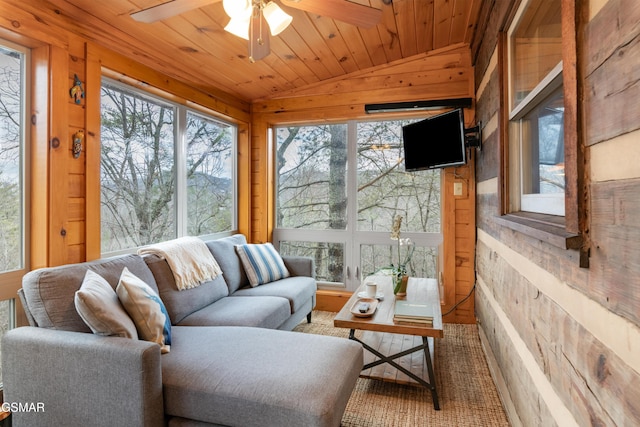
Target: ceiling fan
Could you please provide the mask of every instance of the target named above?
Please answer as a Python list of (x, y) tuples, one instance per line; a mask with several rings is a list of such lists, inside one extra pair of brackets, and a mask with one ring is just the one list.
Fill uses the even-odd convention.
[[(230, 20), (225, 30), (237, 36), (247, 39), (249, 43), (249, 60), (254, 62), (267, 56), (270, 51), (268, 29), (273, 37), (285, 29), (292, 22), (292, 17), (283, 10), (278, 3), (271, 0), (173, 0), (131, 14), (132, 18), (139, 22), (150, 23), (169, 18), (176, 15), (214, 3), (223, 2), (223, 6)], [(282, 5), (338, 20), (346, 23), (365, 28), (371, 27), (379, 23), (383, 11), (379, 9), (351, 2), (347, 0), (278, 0)]]

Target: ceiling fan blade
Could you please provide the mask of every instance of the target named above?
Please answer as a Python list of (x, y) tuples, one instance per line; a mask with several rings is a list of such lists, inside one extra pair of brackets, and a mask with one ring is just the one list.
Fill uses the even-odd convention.
[(289, 7), (298, 9), (341, 21), (350, 24), (360, 27), (367, 28), (377, 25), (381, 21), (382, 11), (379, 9), (351, 2), (347, 0), (281, 0), (282, 4)]
[(131, 14), (130, 16), (136, 21), (146, 23), (150, 23), (172, 17), (191, 10), (222, 1), (223, 0), (172, 0)]

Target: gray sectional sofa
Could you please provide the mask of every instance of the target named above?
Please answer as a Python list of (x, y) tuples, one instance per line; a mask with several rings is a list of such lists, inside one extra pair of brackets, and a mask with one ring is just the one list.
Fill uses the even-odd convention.
[[(6, 333), (2, 342), (2, 360), (5, 402), (33, 403), (44, 411), (19, 412), (12, 415), (14, 426), (63, 425), (101, 426), (111, 425), (134, 426), (338, 426), (363, 364), (362, 347), (347, 339), (290, 332), (306, 316), (309, 322), (315, 302), (316, 286), (311, 258), (282, 257), (291, 276), (255, 287), (250, 287), (240, 261), (234, 250), (235, 245), (247, 243), (243, 235), (233, 236), (205, 242), (222, 270), (223, 275), (192, 289), (177, 291), (168, 262), (155, 255), (126, 255), (83, 263), (32, 271), (24, 277), (20, 295), (31, 326), (16, 328)], [(124, 266), (153, 288), (160, 297), (171, 320), (171, 351), (162, 355), (158, 343), (134, 339), (93, 334), (75, 309), (73, 297), (81, 285), (87, 269), (97, 272), (115, 289)]]

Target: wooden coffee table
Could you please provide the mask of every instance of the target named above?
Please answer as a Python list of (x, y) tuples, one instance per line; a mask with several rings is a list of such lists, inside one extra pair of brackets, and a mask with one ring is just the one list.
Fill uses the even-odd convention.
[[(361, 376), (390, 381), (401, 382), (405, 379), (419, 384), (431, 390), (434, 409), (440, 410), (435, 381), (433, 365), (434, 338), (443, 338), (443, 330), (438, 285), (436, 279), (409, 278), (406, 297), (400, 298), (412, 302), (427, 304), (432, 304), (434, 317), (432, 326), (399, 324), (393, 321), (395, 302), (396, 298), (393, 293), (391, 276), (369, 276), (362, 282), (373, 281), (378, 283), (378, 292), (383, 294), (383, 300), (379, 302), (375, 313), (369, 317), (359, 317), (352, 314), (350, 309), (360, 297), (359, 293), (364, 291), (364, 285), (354, 293), (334, 319), (334, 327), (350, 328), (349, 338), (362, 344), (364, 349), (370, 352), (371, 357), (366, 357)], [(424, 361), (412, 359), (409, 363), (394, 360), (422, 350), (424, 354)], [(387, 364), (394, 368), (392, 372), (376, 369), (381, 364)], [(364, 331), (360, 339), (355, 336), (356, 329)], [(420, 375), (423, 365), (427, 372)], [(383, 354), (393, 351), (397, 351), (390, 355)], [(411, 336), (409, 337), (400, 337), (396, 334)]]

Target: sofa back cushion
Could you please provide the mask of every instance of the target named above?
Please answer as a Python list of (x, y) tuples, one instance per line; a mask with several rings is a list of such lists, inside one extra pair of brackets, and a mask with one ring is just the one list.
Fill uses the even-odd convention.
[(183, 290), (178, 290), (171, 268), (166, 260), (156, 255), (145, 255), (144, 259), (155, 278), (158, 287), (159, 295), (167, 310), (172, 324), (175, 325), (189, 315), (228, 295), (228, 289), (222, 274), (218, 276), (214, 279), (203, 283), (196, 287)]
[(245, 236), (241, 234), (236, 234), (231, 236), (205, 242), (221, 268), (230, 294), (232, 294), (238, 289), (249, 285), (249, 282), (239, 257), (236, 255), (235, 245), (243, 245), (247, 243)]
[(106, 280), (111, 287), (115, 290), (124, 267), (146, 282), (153, 289), (157, 291), (157, 287), (153, 275), (142, 258), (137, 255), (124, 255), (119, 257), (108, 258), (87, 262), (39, 269), (27, 273), (23, 278), (22, 285), (24, 300), (36, 326), (53, 329), (91, 333), (90, 329), (82, 319), (75, 308), (75, 294), (81, 287), (87, 270), (92, 270)]

